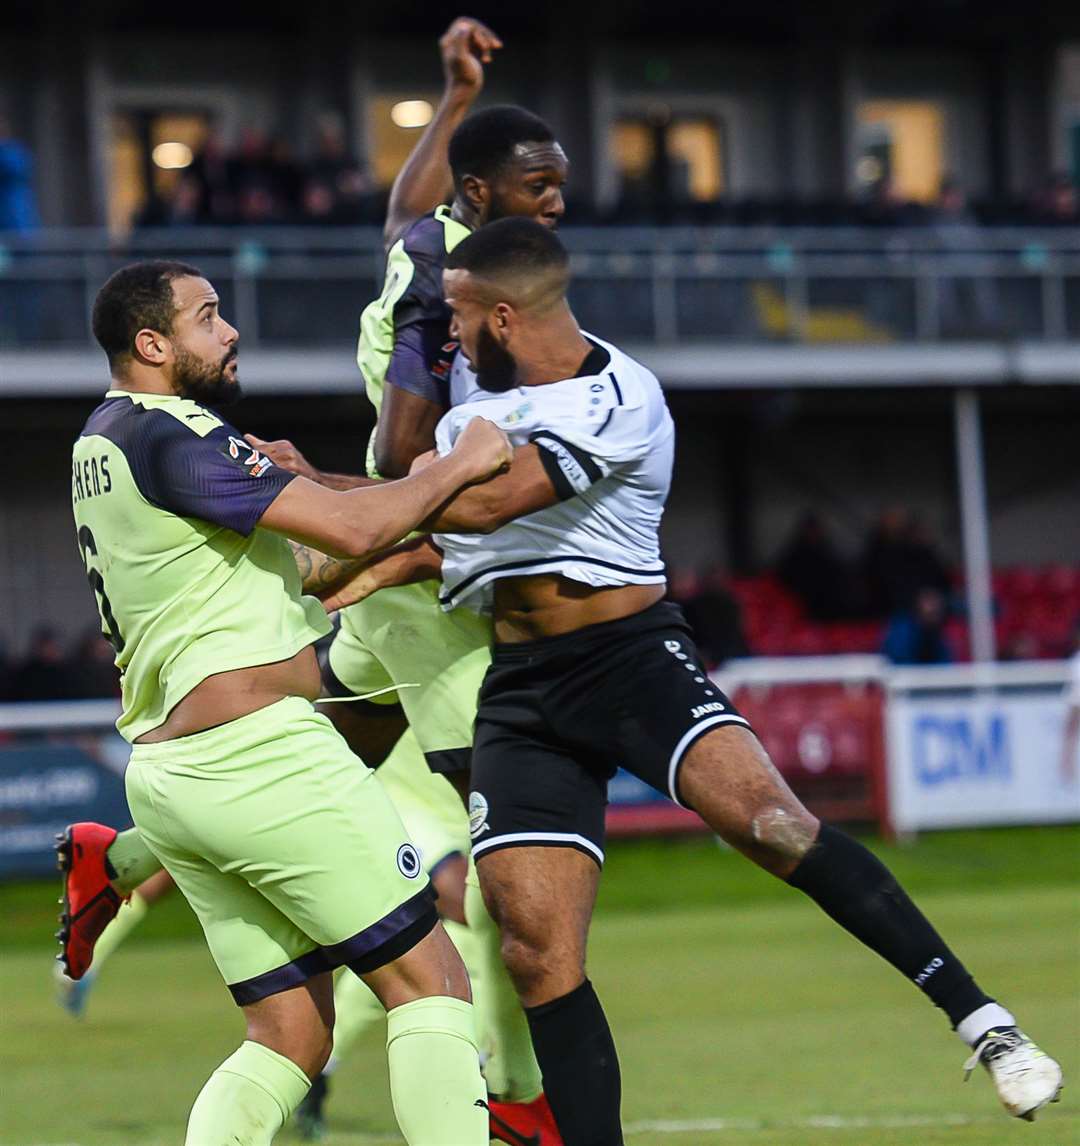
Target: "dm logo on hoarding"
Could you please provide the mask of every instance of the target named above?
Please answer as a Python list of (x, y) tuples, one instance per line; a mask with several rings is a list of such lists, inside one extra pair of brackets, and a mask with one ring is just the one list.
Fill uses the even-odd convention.
[(913, 727), (914, 767), (920, 785), (931, 787), (950, 782), (977, 783), (1010, 781), (1012, 771), (1007, 722), (1004, 714), (997, 712), (982, 718), (974, 715), (921, 715), (915, 719)]

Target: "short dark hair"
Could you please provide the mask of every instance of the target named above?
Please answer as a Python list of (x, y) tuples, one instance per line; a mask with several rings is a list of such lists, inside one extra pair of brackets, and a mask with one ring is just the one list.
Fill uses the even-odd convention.
[(448, 255), (445, 262), (446, 270), (461, 269), (483, 276), (495, 278), (504, 273), (525, 273), (540, 274), (558, 271), (568, 276), (569, 258), (567, 251), (553, 230), (531, 219), (520, 217), (506, 217), (481, 227), (461, 241)]
[(499, 105), (476, 112), (466, 118), (453, 133), (449, 144), (448, 155), (455, 186), (459, 186), (464, 176), (473, 175), (487, 180), (492, 178), (510, 159), (515, 146), (529, 142), (554, 142), (555, 136), (551, 129), (541, 118), (521, 107), (510, 105)]
[(93, 335), (107, 355), (110, 369), (132, 354), (134, 337), (140, 329), (148, 328), (166, 335), (171, 333), (175, 310), (172, 281), (184, 277), (204, 277), (199, 269), (181, 262), (164, 260), (150, 260), (129, 265), (113, 273), (99, 291), (94, 302), (92, 317)]

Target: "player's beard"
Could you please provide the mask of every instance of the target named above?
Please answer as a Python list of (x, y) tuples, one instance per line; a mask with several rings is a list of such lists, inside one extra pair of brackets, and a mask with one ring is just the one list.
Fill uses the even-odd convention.
[(487, 392), (502, 393), (514, 388), (517, 384), (517, 367), (513, 356), (499, 343), (485, 326), (480, 328), (477, 336), (476, 359), (474, 366), (478, 386)]
[(208, 363), (182, 347), (176, 347), (174, 382), (178, 393), (183, 397), (211, 407), (227, 406), (236, 402), (243, 394), (238, 380), (230, 380), (226, 372), (227, 368), (238, 356), (234, 348), (217, 364)]

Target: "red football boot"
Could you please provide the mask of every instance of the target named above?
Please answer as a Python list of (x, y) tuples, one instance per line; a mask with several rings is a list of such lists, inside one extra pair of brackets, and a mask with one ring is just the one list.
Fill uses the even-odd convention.
[(545, 1095), (542, 1093), (530, 1103), (516, 1103), (502, 1102), (489, 1098), (490, 1132), (493, 1139), (516, 1146), (562, 1146), (563, 1141), (557, 1128), (555, 1120)]
[(62, 835), (57, 836), (56, 850), (63, 881), (61, 925), (56, 935), (62, 947), (57, 958), (68, 978), (79, 981), (92, 963), (94, 945), (107, 925), (116, 915), (122, 903), (122, 897), (110, 886), (106, 868), (106, 851), (118, 835), (116, 830), (96, 823), (85, 822), (70, 825)]

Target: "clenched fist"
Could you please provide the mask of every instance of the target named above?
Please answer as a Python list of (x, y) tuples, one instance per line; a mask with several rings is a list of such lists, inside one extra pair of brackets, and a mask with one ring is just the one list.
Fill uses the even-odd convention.
[(458, 438), (451, 453), (466, 465), (470, 482), (482, 481), (508, 468), (513, 457), (513, 448), (506, 434), (494, 423), (477, 415), (468, 422)]
[(484, 80), (484, 65), (492, 61), (492, 52), (502, 48), (502, 41), (492, 30), (479, 21), (469, 17), (458, 17), (450, 26), (439, 41), (445, 77), (448, 85), (477, 92), (482, 88)]

